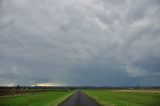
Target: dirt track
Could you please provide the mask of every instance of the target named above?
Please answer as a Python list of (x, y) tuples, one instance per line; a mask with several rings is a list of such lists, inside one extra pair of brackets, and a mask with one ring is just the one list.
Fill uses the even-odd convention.
[(59, 105), (57, 106), (101, 106), (99, 104), (92, 99), (87, 96), (87, 95), (80, 91), (77, 92), (70, 97), (65, 101)]

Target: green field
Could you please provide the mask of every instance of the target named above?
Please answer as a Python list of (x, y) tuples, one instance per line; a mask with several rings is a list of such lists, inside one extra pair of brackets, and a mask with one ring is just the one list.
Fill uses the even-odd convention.
[(127, 90), (129, 91), (121, 90), (85, 90), (84, 92), (88, 95), (93, 98), (98, 102), (104, 106), (160, 106), (160, 93), (158, 92), (152, 92), (133, 90)]
[(24, 95), (14, 96), (4, 97), (0, 97), (0, 106), (54, 106), (56, 105), (65, 99), (73, 93), (73, 91), (70, 91), (66, 92), (62, 90), (58, 90), (60, 91), (43, 91), (36, 93), (32, 93)]

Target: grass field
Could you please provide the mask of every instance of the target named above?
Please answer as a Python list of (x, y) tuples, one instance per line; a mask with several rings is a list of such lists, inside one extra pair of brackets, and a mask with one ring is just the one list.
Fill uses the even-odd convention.
[(85, 90), (84, 92), (88, 95), (93, 98), (97, 101), (104, 106), (160, 106), (160, 93), (159, 91), (155, 92), (148, 91), (147, 93), (147, 90), (132, 90), (134, 91), (130, 90)]
[(70, 91), (66, 92), (62, 90), (58, 90), (60, 91), (43, 91), (36, 93), (29, 94), (16, 96), (0, 97), (0, 106), (54, 106), (59, 103), (65, 99), (73, 93), (73, 91)]

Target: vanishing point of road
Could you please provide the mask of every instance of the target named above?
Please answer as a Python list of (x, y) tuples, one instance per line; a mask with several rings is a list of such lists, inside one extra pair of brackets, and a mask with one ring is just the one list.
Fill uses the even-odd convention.
[(95, 101), (89, 97), (81, 91), (78, 91), (66, 100), (57, 106), (102, 106), (99, 104)]

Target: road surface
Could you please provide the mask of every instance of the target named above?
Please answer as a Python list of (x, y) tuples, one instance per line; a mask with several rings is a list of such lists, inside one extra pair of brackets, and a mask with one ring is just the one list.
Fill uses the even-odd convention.
[(80, 91), (77, 92), (70, 97), (66, 100), (57, 106), (101, 106), (99, 104), (92, 99), (87, 96), (87, 95)]

